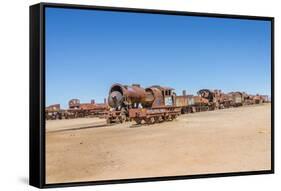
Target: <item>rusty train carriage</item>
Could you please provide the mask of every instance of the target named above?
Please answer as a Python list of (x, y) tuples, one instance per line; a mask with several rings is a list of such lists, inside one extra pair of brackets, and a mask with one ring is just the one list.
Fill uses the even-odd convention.
[(244, 94), (241, 92), (230, 92), (229, 94), (231, 101), (231, 106), (235, 107), (242, 106), (243, 106), (244, 102)]
[(244, 94), (244, 104), (246, 105), (259, 104), (263, 103), (267, 103), (271, 102), (269, 101), (269, 97), (266, 95), (258, 95), (260, 94), (253, 95), (249, 95), (245, 93)]
[(78, 99), (73, 99), (69, 101), (69, 108), (68, 110), (70, 119), (71, 118), (86, 117), (101, 116), (105, 114), (106, 110), (108, 110), (108, 106), (107, 103), (95, 103), (95, 101), (91, 99), (91, 103), (80, 103), (80, 100)]
[(107, 110), (109, 109), (107, 103), (97, 103), (97, 104), (91, 100), (91, 103), (80, 103), (80, 99), (72, 99), (68, 102), (69, 108), (65, 110), (60, 109), (60, 105), (58, 104), (53, 105), (46, 107), (46, 112), (45, 110), (47, 120), (52, 119), (69, 119), (86, 117), (90, 117), (99, 116), (99, 117), (104, 116)]
[(64, 111), (60, 109), (60, 104), (52, 104), (54, 105), (49, 105), (51, 106), (46, 107), (45, 112), (45, 118), (48, 120), (62, 119)]
[(267, 95), (261, 95), (261, 99), (263, 100), (263, 103), (269, 103), (270, 101), (269, 96)]
[(264, 102), (263, 97), (257, 94), (257, 95), (254, 96), (253, 99), (254, 104), (260, 104)]
[(192, 113), (196, 112), (207, 111), (209, 107), (209, 103), (208, 100), (200, 96), (186, 95), (183, 93), (184, 94), (180, 96), (176, 96), (176, 106), (180, 107), (181, 109), (181, 114)]

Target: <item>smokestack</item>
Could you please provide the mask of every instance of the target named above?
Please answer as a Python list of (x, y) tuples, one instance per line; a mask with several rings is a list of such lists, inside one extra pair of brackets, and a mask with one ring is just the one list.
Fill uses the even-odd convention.
[(93, 98), (91, 101), (91, 104), (95, 104), (95, 100)]
[(183, 90), (182, 92), (183, 96), (186, 96), (186, 90)]
[(108, 103), (107, 102), (107, 99), (105, 97), (104, 99), (104, 104)]

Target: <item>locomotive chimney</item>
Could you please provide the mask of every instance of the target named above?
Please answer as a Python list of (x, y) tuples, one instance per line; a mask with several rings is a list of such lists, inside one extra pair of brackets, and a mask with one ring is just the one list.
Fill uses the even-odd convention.
[(186, 90), (183, 90), (182, 93), (183, 96), (186, 96)]
[(93, 98), (91, 101), (91, 104), (95, 104), (95, 100)]
[(104, 99), (104, 104), (108, 103), (107, 102), (107, 99), (105, 97)]

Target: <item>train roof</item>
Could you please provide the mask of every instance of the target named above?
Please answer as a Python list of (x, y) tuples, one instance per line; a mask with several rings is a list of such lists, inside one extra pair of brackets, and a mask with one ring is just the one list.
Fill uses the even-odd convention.
[(150, 88), (157, 88), (161, 90), (173, 90), (175, 89), (170, 87), (164, 86), (154, 85), (149, 87)]

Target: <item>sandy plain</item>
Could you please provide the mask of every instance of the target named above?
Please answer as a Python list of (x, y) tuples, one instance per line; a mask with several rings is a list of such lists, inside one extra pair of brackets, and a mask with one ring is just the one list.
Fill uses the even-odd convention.
[(94, 118), (85, 118), (66, 120), (46, 121), (46, 183), (74, 182), (118, 179), (184, 175), (246, 171), (269, 170), (271, 165), (271, 104), (249, 106), (182, 115), (174, 121), (157, 124), (137, 126), (132, 122), (107, 126), (104, 119)]

